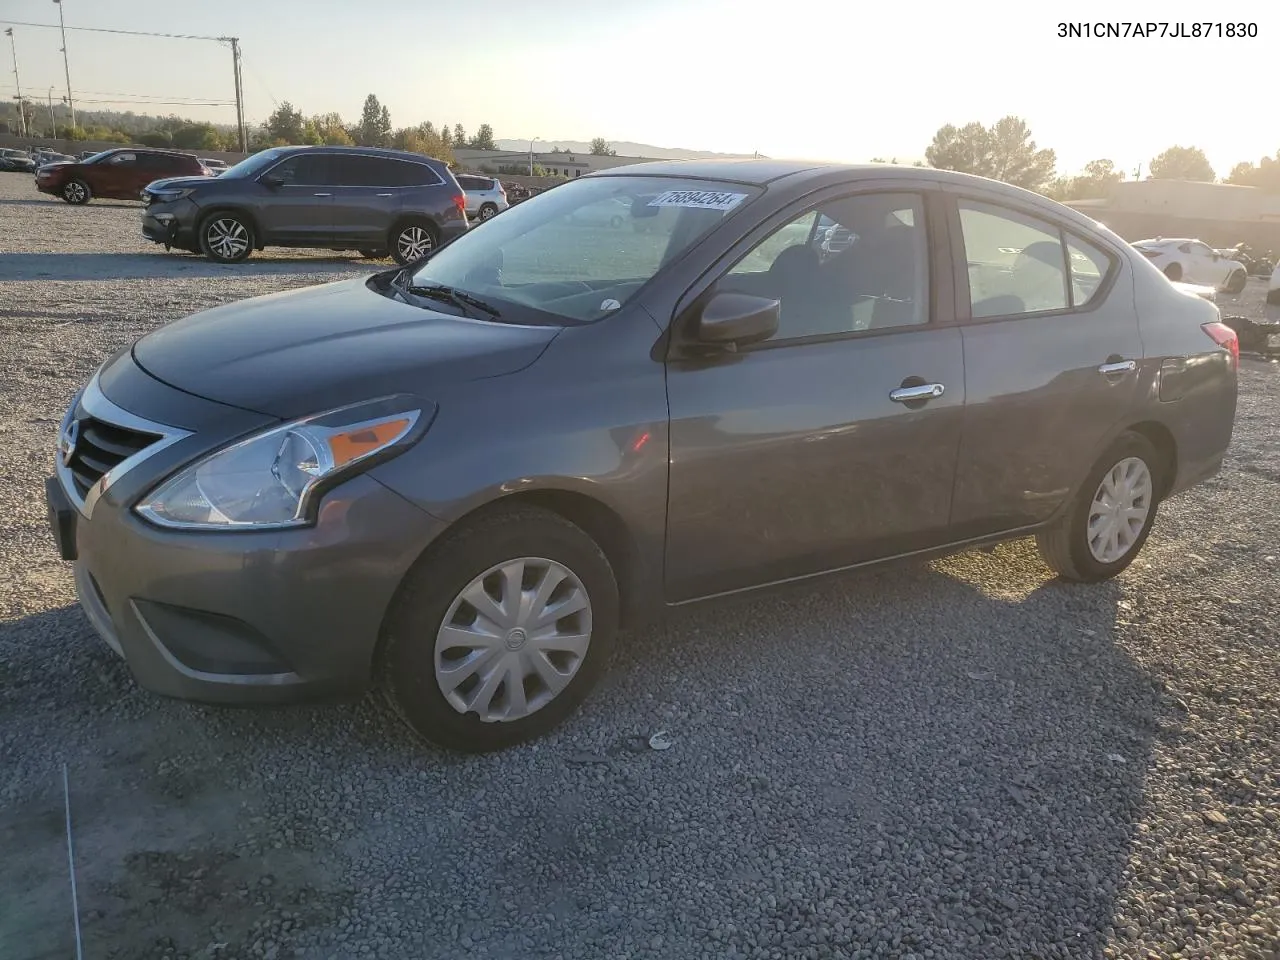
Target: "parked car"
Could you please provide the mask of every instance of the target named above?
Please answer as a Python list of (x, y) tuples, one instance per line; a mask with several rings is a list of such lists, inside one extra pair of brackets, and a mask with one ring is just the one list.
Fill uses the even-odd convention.
[(215, 178), (182, 178), (159, 180), (146, 187), (141, 231), (147, 239), (228, 263), (239, 262), (255, 251), (270, 246), (357, 250), (369, 259), (391, 256), (401, 265), (417, 260), (466, 231), (465, 195), (445, 163), (413, 153), (360, 147), (280, 147), (255, 153)]
[(1280, 304), (1280, 263), (1274, 267), (1269, 279), (1267, 297), (1267, 303), (1272, 304)]
[(1225, 256), (1198, 240), (1182, 238), (1158, 238), (1133, 242), (1133, 247), (1160, 269), (1170, 280), (1212, 285), (1228, 293), (1235, 294), (1243, 290), (1247, 281), (1247, 273), (1244, 264)]
[(36, 165), (32, 157), (24, 151), (16, 149), (7, 149), (0, 149), (0, 171), (11, 172), (33, 173)]
[(81, 205), (95, 198), (138, 200), (143, 187), (154, 180), (178, 176), (208, 176), (208, 171), (193, 154), (145, 148), (118, 148), (97, 153), (85, 160), (48, 163), (40, 166), (35, 175), (39, 192), (61, 196), (68, 204)]
[(201, 158), (201, 161), (214, 177), (226, 172), (228, 165), (225, 161), (219, 159), (207, 158)]
[[(589, 174), (523, 203), (409, 267), (220, 306), (162, 326), (110, 357), (69, 405), (47, 494), (51, 527), (91, 623), (147, 689), (205, 702), (259, 703), (360, 692), (378, 683), (418, 734), (452, 749), (491, 750), (542, 734), (572, 713), (605, 669), (617, 632), (667, 608), (878, 563), (1034, 534), (1046, 563), (1067, 581), (1098, 582), (1118, 575), (1141, 551), (1161, 503), (1218, 472), (1234, 429), (1239, 343), (1213, 304), (1181, 292), (1119, 237), (1065, 206), (1007, 184), (938, 170), (757, 160), (654, 162)], [(318, 155), (291, 150), (251, 159), (216, 182), (246, 190), (280, 163)], [(823, 260), (815, 246), (815, 212), (858, 235), (846, 252)], [(618, 230), (602, 245), (595, 224), (618, 212), (660, 225), (660, 234)]]
[(504, 185), (497, 178), (465, 174), (459, 174), (455, 176), (466, 197), (466, 213), (469, 218), (485, 221), (510, 207)]

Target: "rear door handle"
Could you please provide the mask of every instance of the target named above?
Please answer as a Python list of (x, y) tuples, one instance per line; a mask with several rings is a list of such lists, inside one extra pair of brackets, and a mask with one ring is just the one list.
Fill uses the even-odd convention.
[(1135, 372), (1137, 368), (1137, 363), (1133, 360), (1122, 360), (1124, 361), (1108, 362), (1103, 364), (1098, 367), (1098, 372), (1106, 376)]
[(378, 197), (391, 197), (395, 195), (389, 192), (387, 193), (379, 193), (375, 195)]
[(927, 383), (915, 386), (901, 387), (890, 392), (889, 396), (892, 401), (902, 403), (934, 399), (942, 396), (946, 390), (942, 383)]
[(329, 197), (333, 195), (331, 193), (323, 192), (319, 192), (314, 194), (314, 196), (319, 197)]

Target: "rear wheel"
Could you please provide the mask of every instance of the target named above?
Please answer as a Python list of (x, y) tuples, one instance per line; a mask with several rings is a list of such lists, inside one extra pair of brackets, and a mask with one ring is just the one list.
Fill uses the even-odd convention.
[(1164, 272), (1167, 278), (1172, 281), (1177, 282), (1182, 279), (1183, 272), (1180, 264), (1175, 262), (1169, 264), (1164, 268)]
[(425, 220), (418, 219), (403, 223), (395, 229), (392, 237), (391, 250), (392, 256), (399, 265), (404, 266), (419, 260), (428, 255), (435, 249), (437, 242), (435, 226)]
[(545, 734), (575, 711), (598, 679), (610, 654), (618, 621), (619, 597), (613, 571), (603, 552), (583, 530), (558, 515), (539, 508), (500, 509), (454, 533), (410, 572), (389, 617), (381, 666), (382, 686), (395, 710), (418, 735), (441, 746), (465, 752), (484, 752), (509, 746)]
[(1229, 294), (1238, 294), (1246, 287), (1246, 273), (1243, 269), (1234, 271), (1229, 277), (1223, 290)]
[(208, 258), (220, 263), (233, 263), (243, 261), (251, 254), (254, 242), (254, 234), (251, 224), (241, 215), (227, 212), (211, 214), (201, 225), (199, 235), (201, 250)]
[(63, 186), (61, 194), (65, 202), (74, 205), (84, 205), (91, 199), (91, 191), (87, 183), (80, 179), (72, 179)]
[(1038, 547), (1045, 562), (1063, 579), (1080, 582), (1097, 582), (1116, 576), (1132, 562), (1143, 546), (1156, 516), (1160, 490), (1164, 479), (1161, 475), (1163, 461), (1150, 441), (1137, 433), (1125, 433), (1115, 441), (1098, 461), (1065, 514), (1052, 526), (1037, 534)]
[(478, 218), (482, 221), (486, 221), (497, 215), (498, 211), (497, 206), (492, 203), (485, 203), (480, 209)]

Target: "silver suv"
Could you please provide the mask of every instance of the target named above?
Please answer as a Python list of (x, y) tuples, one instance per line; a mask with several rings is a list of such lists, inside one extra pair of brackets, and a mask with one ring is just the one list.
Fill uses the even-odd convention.
[(487, 220), (509, 208), (509, 203), (505, 189), (499, 180), (493, 177), (459, 174), (455, 176), (466, 196), (466, 213), (469, 219)]

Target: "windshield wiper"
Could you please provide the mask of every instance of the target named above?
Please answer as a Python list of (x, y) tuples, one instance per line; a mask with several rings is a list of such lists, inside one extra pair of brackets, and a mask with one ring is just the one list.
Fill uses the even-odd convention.
[(401, 289), (411, 294), (451, 303), (464, 309), (468, 307), (481, 311), (496, 319), (501, 316), (501, 311), (484, 301), (465, 292), (459, 291), (445, 285), (429, 285), (423, 286), (409, 285)]

